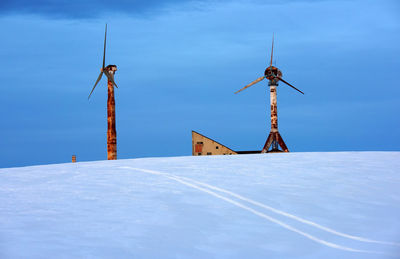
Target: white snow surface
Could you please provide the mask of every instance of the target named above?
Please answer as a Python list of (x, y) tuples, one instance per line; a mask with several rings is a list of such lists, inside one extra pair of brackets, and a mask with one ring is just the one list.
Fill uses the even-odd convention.
[(0, 258), (400, 258), (400, 152), (333, 152), (329, 153), (290, 153), (222, 156), (150, 158), (108, 161), (87, 162), (0, 169)]

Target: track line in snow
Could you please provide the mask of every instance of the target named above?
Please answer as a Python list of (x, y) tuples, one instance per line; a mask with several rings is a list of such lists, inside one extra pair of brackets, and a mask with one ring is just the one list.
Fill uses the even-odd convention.
[(241, 203), (228, 198), (208, 189), (199, 186), (193, 183), (191, 183), (178, 176), (175, 176), (170, 174), (157, 171), (139, 168), (129, 167), (119, 167), (122, 169), (130, 169), (150, 174), (163, 176), (170, 179), (181, 183), (185, 185), (209, 194), (215, 197), (225, 201), (234, 205), (250, 212), (273, 223), (277, 224), (286, 229), (301, 235), (313, 241), (326, 246), (337, 249), (352, 252), (388, 255), (388, 254), (382, 252), (376, 251), (356, 249), (344, 246), (339, 245), (316, 237), (308, 233), (302, 231), (283, 222), (263, 213), (245, 205)]
[(280, 215), (282, 215), (297, 221), (314, 227), (335, 235), (362, 242), (379, 244), (386, 245), (400, 246), (400, 243), (383, 241), (369, 239), (361, 237), (340, 232), (330, 228), (326, 227), (314, 222), (297, 216), (280, 210), (274, 208), (264, 204), (242, 196), (236, 193), (229, 191), (225, 189), (221, 188), (194, 180), (186, 177), (179, 176), (179, 178), (183, 179), (208, 188), (214, 190), (224, 193), (228, 194), (236, 198), (247, 202), (254, 205), (268, 210)]

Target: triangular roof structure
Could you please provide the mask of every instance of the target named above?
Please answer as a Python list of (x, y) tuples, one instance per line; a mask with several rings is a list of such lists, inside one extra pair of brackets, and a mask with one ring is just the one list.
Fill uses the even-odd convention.
[(222, 144), (197, 132), (192, 130), (192, 155), (196, 156), (201, 155), (228, 155), (237, 154), (237, 152)]

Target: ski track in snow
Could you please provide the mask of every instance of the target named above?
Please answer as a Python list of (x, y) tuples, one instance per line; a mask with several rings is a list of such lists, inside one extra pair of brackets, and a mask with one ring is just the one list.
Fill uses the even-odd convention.
[(145, 169), (125, 166), (119, 168), (133, 170), (155, 175), (159, 175), (178, 182), (185, 185), (209, 194), (250, 212), (269, 221), (279, 225), (284, 228), (301, 235), (315, 242), (333, 248), (346, 251), (362, 253), (366, 253), (387, 255), (389, 254), (377, 251), (356, 249), (349, 247), (343, 246), (324, 240), (302, 231), (283, 222), (234, 200), (212, 191), (213, 190), (224, 193), (241, 200), (276, 213), (322, 230), (335, 235), (362, 242), (373, 243), (388, 245), (400, 246), (400, 243), (380, 241), (356, 236), (343, 233), (327, 227), (325, 227), (316, 223), (288, 213), (274, 208), (259, 202), (250, 199), (230, 191), (208, 184), (204, 183), (185, 177), (177, 176), (167, 173)]
[(319, 224), (294, 215), (274, 208), (264, 204), (242, 196), (227, 190), (217, 187), (204, 183), (185, 177), (178, 177), (180, 178), (195, 183), (220, 192), (226, 193), (234, 197), (252, 204), (279, 214), (295, 220), (302, 223), (309, 225), (335, 235), (362, 242), (371, 243), (375, 243), (379, 244), (386, 245), (400, 246), (400, 243), (391, 242), (374, 240), (348, 234), (340, 232), (330, 228), (323, 226)]

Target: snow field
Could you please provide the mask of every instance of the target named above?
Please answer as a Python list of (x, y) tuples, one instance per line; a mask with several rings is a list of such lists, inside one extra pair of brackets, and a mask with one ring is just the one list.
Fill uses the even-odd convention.
[(128, 257), (149, 258), (266, 258), (394, 258), (399, 254), (400, 225), (398, 221), (400, 210), (400, 197), (400, 152), (345, 152), (341, 153), (299, 153), (232, 156), (158, 158), (92, 162), (6, 169), (0, 169), (0, 258), (28, 257), (33, 258), (42, 258), (56, 255), (62, 258), (81, 257), (90, 258), (124, 258)]

